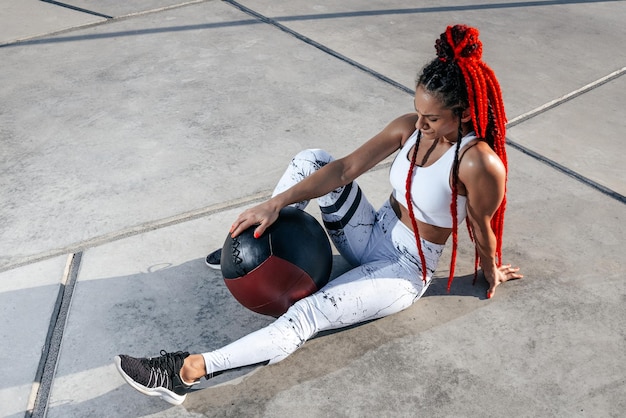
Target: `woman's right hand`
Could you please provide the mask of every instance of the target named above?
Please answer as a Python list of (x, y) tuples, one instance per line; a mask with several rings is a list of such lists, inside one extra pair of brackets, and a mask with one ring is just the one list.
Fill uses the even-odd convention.
[(254, 225), (258, 225), (254, 232), (254, 237), (259, 238), (269, 226), (273, 224), (276, 220), (282, 207), (274, 202), (273, 199), (267, 201), (246, 210), (239, 215), (233, 223), (230, 230), (231, 237), (235, 237), (248, 228)]

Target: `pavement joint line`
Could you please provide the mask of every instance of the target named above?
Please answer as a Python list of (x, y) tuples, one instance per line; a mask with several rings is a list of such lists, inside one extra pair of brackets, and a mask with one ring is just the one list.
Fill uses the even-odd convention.
[(125, 15), (121, 15), (113, 18), (117, 20), (124, 19), (156, 13), (184, 7), (196, 4), (208, 2), (213, 0), (191, 0), (186, 2), (178, 3), (173, 5), (165, 6), (149, 10), (130, 13)]
[(109, 21), (105, 20), (104, 21), (92, 22), (78, 25), (46, 33), (29, 36), (22, 38), (15, 39), (3, 42), (0, 42), (0, 48), (20, 46), (20, 44), (24, 44), (46, 38), (47, 37), (59, 35), (77, 30), (84, 29), (100, 25)]
[(209, 1), (210, 0), (192, 0), (167, 6), (160, 7), (153, 9), (130, 13), (125, 15), (115, 16), (111, 16), (94, 11), (82, 8), (65, 3), (52, 0), (40, 0), (40, 1), (51, 4), (77, 11), (99, 17), (102, 17), (108, 20), (119, 20), (131, 17), (140, 16), (153, 13), (156, 13), (169, 10)]
[(626, 205), (626, 196), (625, 196), (582, 175), (573, 170), (570, 169), (557, 162), (542, 155), (507, 138), (506, 143), (513, 148), (547, 165), (552, 168), (565, 174), (594, 189)]
[(59, 248), (24, 257), (20, 260), (0, 267), (0, 272), (11, 270), (20, 267), (42, 261), (65, 254), (83, 251), (89, 248), (95, 247), (115, 241), (166, 227), (200, 218), (244, 206), (267, 199), (272, 194), (268, 191), (263, 191), (252, 195), (177, 214), (172, 216), (131, 226), (120, 230), (104, 234)]
[[(546, 112), (597, 88), (626, 74), (626, 66), (620, 69), (615, 71), (561, 97), (553, 100), (513, 119), (507, 123), (507, 129), (517, 125)], [(542, 155), (507, 138), (506, 143), (521, 152), (563, 173), (626, 205), (626, 196), (625, 196), (590, 179)]]
[[(0, 273), (46, 260), (55, 257), (70, 253), (83, 252), (88, 249), (133, 236), (167, 227), (234, 209), (243, 207), (248, 205), (266, 200), (271, 196), (271, 192), (266, 190), (244, 197), (177, 214), (172, 216), (131, 226), (120, 230), (104, 234), (59, 248), (24, 257), (16, 261), (0, 267)], [(370, 169), (370, 172), (388, 168), (391, 164), (393, 160), (387, 159)]]
[(69, 254), (60, 286), (59, 291), (53, 312), (51, 316), (50, 323), (39, 364), (29, 399), (29, 403), (24, 418), (44, 418), (46, 414), (50, 396), (50, 392), (55, 376), (64, 331), (68, 316), (73, 294), (79, 271), (83, 252)]
[(35, 376), (28, 401), (25, 418), (31, 417), (35, 408), (35, 405), (38, 401), (38, 396), (41, 385), (42, 377), (52, 336), (54, 318), (58, 317), (59, 311), (61, 305), (63, 290), (69, 276), (73, 259), (73, 254), (69, 254), (66, 263), (63, 274), (60, 281), (60, 287), (51, 316), (49, 327), (42, 349), (40, 360)]
[(265, 16), (253, 10), (248, 8), (233, 0), (221, 0), (229, 4), (243, 12), (259, 20), (264, 23), (271, 25), (311, 46), (315, 47), (323, 52), (332, 56), (392, 86), (412, 95), (414, 94), (414, 90), (358, 62), (353, 60), (342, 54), (324, 45), (319, 43), (308, 37), (295, 31), (273, 19)]
[(311, 14), (298, 16), (285, 16), (275, 17), (279, 21), (299, 21), (329, 19), (336, 19), (357, 17), (368, 17), (375, 16), (417, 14), (437, 13), (484, 10), (516, 8), (559, 6), (564, 4), (571, 5), (594, 3), (617, 2), (624, 0), (539, 0), (535, 1), (523, 1), (492, 3), (443, 6), (385, 9), (344, 12), (336, 12)]
[(52, 0), (40, 0), (40, 1), (65, 8), (83, 13), (84, 13), (107, 19), (113, 19), (114, 17), (90, 10), (82, 8), (65, 3), (60, 2)]
[[(125, 15), (115, 16), (101, 15), (96, 12), (92, 13), (85, 9), (70, 7), (75, 10), (80, 11), (103, 18), (105, 20), (81, 24), (58, 30), (3, 42), (0, 42), (0, 48), (5, 47), (18, 46), (22, 44), (32, 43), (45, 38), (88, 28), (102, 25), (144, 15), (152, 14), (196, 4), (212, 1), (213, 0), (191, 0), (185, 2), (153, 9), (131, 13)], [(40, 1), (64, 7), (64, 3), (48, 0), (40, 0)]]
[(507, 123), (507, 128), (515, 126), (523, 122), (547, 111), (590, 91), (595, 89), (625, 74), (626, 72), (626, 67), (622, 67), (621, 69), (615, 71), (561, 97), (553, 100), (530, 111), (516, 117)]

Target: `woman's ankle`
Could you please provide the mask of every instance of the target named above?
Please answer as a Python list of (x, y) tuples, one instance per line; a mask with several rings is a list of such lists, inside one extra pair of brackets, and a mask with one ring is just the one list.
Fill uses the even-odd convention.
[(201, 354), (192, 354), (185, 359), (183, 365), (180, 371), (180, 376), (184, 383), (189, 384), (195, 383), (197, 381), (202, 377), (206, 375), (206, 368), (204, 358)]

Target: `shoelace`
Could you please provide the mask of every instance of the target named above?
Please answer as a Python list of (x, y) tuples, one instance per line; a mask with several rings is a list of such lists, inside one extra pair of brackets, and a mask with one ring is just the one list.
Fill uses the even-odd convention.
[(181, 351), (173, 353), (168, 353), (163, 350), (160, 351), (161, 357), (146, 359), (147, 365), (151, 369), (150, 380), (147, 386), (156, 387), (161, 386), (171, 388), (173, 382), (170, 376), (170, 373), (176, 373), (176, 363), (175, 358), (184, 354)]
[(162, 356), (158, 357), (149, 359), (148, 361), (151, 367), (159, 368), (167, 370), (170, 368), (173, 369), (175, 368), (175, 357), (182, 357), (184, 352), (180, 351), (173, 353), (169, 353), (164, 350), (160, 350), (160, 355)]

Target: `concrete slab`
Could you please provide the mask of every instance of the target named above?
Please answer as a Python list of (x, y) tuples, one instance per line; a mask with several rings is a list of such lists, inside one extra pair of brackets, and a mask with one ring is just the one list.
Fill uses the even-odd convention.
[[(80, 249), (81, 242), (123, 229), (268, 190), (282, 172), (285, 162), (301, 149), (313, 146), (330, 149), (339, 156), (375, 133), (400, 112), (411, 111), (411, 97), (267, 25), (250, 22), (249, 17), (223, 2), (208, 2), (197, 5), (119, 21), (29, 43), (0, 49), (0, 79), (12, 81), (0, 84), (0, 120), (6, 141), (0, 161), (6, 172), (0, 180), (0, 209), (5, 227), (0, 233), (0, 264), (6, 268), (50, 252)], [(233, 187), (230, 178), (237, 179), (237, 187)]]
[[(445, 293), (445, 279), (437, 279), (423, 300), (398, 315), (312, 340), (284, 362), (247, 374), (229, 373), (206, 383), (178, 408), (138, 394), (122, 382), (110, 360), (119, 352), (149, 356), (161, 349), (209, 350), (264, 325), (270, 319), (245, 311), (227, 293), (218, 274), (204, 267), (202, 257), (221, 243), (230, 220), (243, 206), (267, 195), (293, 152), (316, 145), (340, 156), (377, 131), (394, 116), (413, 109), (410, 96), (276, 28), (256, 21), (226, 1), (201, 3), (143, 15), (0, 48), (0, 124), (4, 147), (0, 155), (0, 272), (0, 313), (12, 320), (0, 327), (7, 344), (0, 351), (12, 368), (0, 371), (8, 383), (0, 389), (0, 416), (23, 417), (56, 289), (55, 278), (70, 250), (85, 248), (52, 384), (48, 417), (353, 416), (621, 416), (626, 408), (626, 287), (622, 263), (626, 214), (623, 204), (511, 147), (505, 259), (523, 267), (526, 279), (500, 287), (494, 300), (484, 301), (485, 283), (471, 286), (472, 250), (463, 233), (455, 283), (450, 294)], [(622, 25), (626, 10), (620, 1), (563, 3), (490, 2), (470, 6), (450, 2), (415, 5), (404, 2), (270, 2), (263, 0), (244, 4), (377, 71), (410, 87), (417, 69), (432, 57), (434, 37), (449, 23), (461, 21), (481, 27), (486, 58), (501, 78), (510, 119), (522, 115), (626, 66), (618, 52), (626, 39)], [(514, 140), (609, 187), (623, 188), (619, 146), (603, 138), (619, 138), (624, 128), (616, 113), (623, 76), (515, 126), (509, 133)], [(384, 164), (360, 182), (370, 199), (379, 204), (389, 194)], [(118, 14), (126, 7), (144, 10), (167, 2), (154, 0), (126, 5), (98, 2)], [(447, 264), (444, 258), (437, 277), (446, 277)], [(16, 368), (14, 353), (26, 354)], [(589, 136), (600, 137), (589, 148)], [(43, 20), (37, 7), (31, 15)]]
[(42, 262), (33, 264), (9, 271), (0, 273), (0, 334), (0, 338), (3, 342), (0, 346), (0, 373), (2, 380), (0, 387), (0, 415), (4, 417), (23, 417), (32, 400), (31, 395), (39, 383), (37, 374), (41, 358), (44, 351), (53, 313), (57, 305), (60, 288), (66, 266), (67, 256), (61, 256)]
[[(90, 15), (37, 0), (24, 0), (20, 1), (6, 1), (0, 2), (0, 46), (6, 44), (76, 27), (105, 21), (105, 18)], [(3, 84), (8, 81), (3, 79)], [(3, 65), (7, 62), (3, 59)]]

